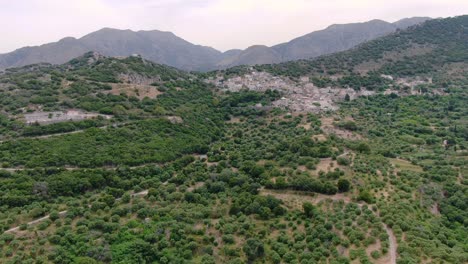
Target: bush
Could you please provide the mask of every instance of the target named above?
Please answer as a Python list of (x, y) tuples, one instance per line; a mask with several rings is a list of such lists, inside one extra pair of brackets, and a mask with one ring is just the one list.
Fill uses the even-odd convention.
[(303, 204), (303, 208), (305, 216), (309, 217), (313, 217), (317, 215), (317, 210), (315, 206), (311, 203), (310, 202), (306, 202), (304, 203)]
[(351, 162), (348, 158), (344, 157), (338, 157), (337, 160), (337, 162), (339, 165), (348, 166)]
[(339, 179), (338, 184), (338, 190), (341, 192), (347, 192), (350, 188), (350, 182), (348, 180), (344, 179)]
[(379, 251), (375, 250), (371, 252), (371, 257), (375, 259), (381, 258), (380, 257), (381, 255)]
[(363, 201), (369, 203), (373, 203), (374, 198), (373, 197), (368, 190), (362, 190), (359, 192), (358, 199), (359, 201)]
[(243, 250), (249, 260), (252, 261), (256, 259), (264, 256), (265, 251), (263, 243), (259, 240), (254, 238), (249, 238), (246, 242), (243, 247)]

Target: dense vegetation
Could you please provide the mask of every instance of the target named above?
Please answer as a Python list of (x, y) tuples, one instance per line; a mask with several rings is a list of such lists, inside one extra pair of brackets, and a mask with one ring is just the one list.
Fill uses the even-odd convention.
[[(383, 73), (394, 76), (437, 77), (443, 69), (450, 68), (442, 94), (402, 96), (395, 94), (370, 96), (342, 102), (338, 111), (322, 113), (291, 113), (286, 109), (271, 107), (271, 103), (283, 96), (276, 91), (257, 92), (253, 91), (221, 92), (203, 80), (207, 74), (190, 74), (145, 61), (138, 57), (119, 59), (105, 58), (91, 52), (62, 66), (37, 65), (11, 70), (0, 75), (0, 210), (0, 263), (355, 263), (391, 263), (391, 255), (395, 252), (398, 264), (415, 263), (468, 263), (468, 225), (467, 142), (468, 137), (467, 78), (462, 66), (467, 63), (466, 48), (466, 17), (439, 20), (365, 44), (358, 49), (312, 61), (293, 62), (264, 68), (277, 74), (312, 75), (312, 81), (327, 86), (334, 83), (379, 90), (395, 83), (379, 76)], [(327, 71), (315, 76), (317, 65), (355, 67), (371, 58), (380, 61), (384, 53), (400, 49), (409, 41), (441, 51), (443, 46), (439, 38), (429, 37), (443, 30), (452, 57), (437, 53), (422, 59), (434, 68), (426, 72), (404, 72), (393, 66), (407, 63), (411, 59), (397, 56), (377, 72), (365, 75), (351, 74), (352, 69), (340, 68), (348, 74), (340, 79), (332, 78)], [(48, 124), (24, 124), (24, 114), (37, 111), (62, 111), (74, 108), (111, 115), (110, 119), (99, 118)], [(158, 90), (157, 96), (139, 97), (132, 94), (140, 88)], [(132, 92), (110, 93), (116, 84), (123, 85)], [(245, 68), (239, 67), (225, 72), (233, 76), (242, 74)], [(455, 56), (462, 70), (454, 71)], [(350, 65), (340, 63), (346, 57)]]
[[(432, 79), (432, 84), (425, 89), (444, 87), (448, 87), (453, 84), (466, 83), (467, 76), (466, 65), (468, 50), (468, 15), (444, 19), (435, 19), (427, 21), (421, 26), (415, 26), (403, 31), (398, 31), (388, 36), (364, 43), (353, 49), (335, 54), (323, 56), (312, 60), (303, 60), (267, 65), (259, 65), (252, 67), (259, 71), (266, 71), (276, 75), (285, 76), (295, 79), (304, 76), (310, 76), (312, 81), (316, 86), (323, 87), (331, 86), (348, 87), (355, 89), (384, 90), (390, 86), (405, 86), (391, 81), (381, 75), (390, 75), (394, 78), (411, 78), (418, 77), (422, 79)], [(220, 72), (227, 78), (248, 72), (250, 68), (244, 65), (222, 71)]]

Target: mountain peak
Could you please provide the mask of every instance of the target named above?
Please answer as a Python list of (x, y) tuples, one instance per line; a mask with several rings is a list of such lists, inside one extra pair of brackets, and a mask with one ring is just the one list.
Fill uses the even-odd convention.
[(414, 25), (417, 25), (423, 23), (428, 20), (433, 19), (429, 17), (412, 17), (410, 18), (404, 18), (397, 21), (393, 23), (391, 23), (401, 29), (404, 29)]
[(62, 39), (58, 41), (61, 42), (69, 42), (76, 41), (77, 39), (73, 37), (64, 37), (66, 38), (62, 38)]

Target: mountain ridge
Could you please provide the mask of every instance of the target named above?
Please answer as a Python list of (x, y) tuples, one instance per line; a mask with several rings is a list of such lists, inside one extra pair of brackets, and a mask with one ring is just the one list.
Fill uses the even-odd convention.
[(244, 64), (249, 65), (278, 63), (292, 60), (313, 58), (322, 55), (346, 50), (364, 42), (393, 32), (400, 28), (404, 28), (424, 22), (431, 18), (421, 17), (407, 18), (391, 23), (376, 19), (360, 23), (338, 24), (331, 25), (322, 30), (312, 32), (287, 42), (278, 44), (271, 47), (254, 45), (244, 50), (235, 49), (222, 52), (211, 47), (194, 44), (168, 31), (152, 30), (144, 30), (134, 31), (127, 29), (122, 30), (106, 27), (79, 38), (65, 37), (56, 42), (47, 43), (37, 46), (23, 47), (9, 53), (0, 54), (0, 69), (23, 66), (43, 62), (55, 64), (61, 64), (90, 51), (95, 51), (107, 56), (129, 56), (135, 54), (139, 54), (145, 58), (154, 62), (171, 66), (190, 71), (204, 71), (227, 68)]

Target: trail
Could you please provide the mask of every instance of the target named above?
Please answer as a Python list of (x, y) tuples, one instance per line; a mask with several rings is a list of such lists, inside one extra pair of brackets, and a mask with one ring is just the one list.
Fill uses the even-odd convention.
[(389, 254), (390, 258), (388, 262), (390, 264), (396, 264), (397, 252), (397, 243), (396, 238), (391, 228), (387, 227), (389, 226), (385, 224), (384, 223), (385, 229), (389, 237)]
[[(303, 191), (285, 191), (265, 189), (261, 189), (259, 194), (266, 195), (271, 195), (282, 200), (289, 200), (293, 199), (302, 200), (306, 200), (314, 204), (317, 204), (322, 201), (327, 200), (339, 201), (342, 200), (346, 203), (352, 202), (350, 197), (346, 196), (342, 193), (338, 193), (334, 195), (328, 195), (316, 193), (312, 193)], [(358, 203), (356, 204), (361, 207), (364, 204)]]
[[(35, 220), (28, 222), (27, 225), (30, 226), (37, 224), (46, 220), (50, 218), (50, 214), (48, 214), (44, 216)], [(148, 190), (145, 190), (140, 192), (131, 194), (132, 199), (133, 197), (144, 196), (148, 194)], [(10, 233), (15, 232), (19, 230), (19, 226), (17, 226), (4, 231), (4, 233)], [(65, 215), (67, 212), (67, 210), (63, 210), (65, 211), (61, 211), (58, 213), (60, 217), (61, 216)], [(116, 201), (122, 200), (121, 199), (121, 198), (117, 198)], [(89, 208), (92, 205), (88, 205)]]
[[(351, 197), (346, 196), (342, 193), (338, 193), (333, 195), (329, 195), (296, 191), (283, 191), (262, 189), (260, 191), (260, 195), (271, 195), (281, 200), (285, 201), (307, 201), (316, 204), (324, 200), (341, 201), (345, 203), (351, 203), (352, 201)], [(383, 264), (396, 264), (397, 254), (397, 248), (398, 246), (397, 241), (392, 229), (386, 224), (383, 225), (389, 238), (389, 249), (388, 256), (384, 258), (380, 259), (378, 263)], [(355, 203), (361, 208), (365, 203)]]
[[(81, 133), (87, 130), (88, 129), (83, 129), (79, 130), (76, 130), (68, 132), (59, 133), (51, 134), (36, 136), (29, 136), (31, 137), (25, 136), (10, 139), (8, 140), (4, 140), (0, 141), (0, 144), (3, 143), (15, 140), (30, 139), (44, 139), (48, 138), (61, 136), (66, 135)], [(102, 130), (110, 126), (105, 126), (101, 127), (94, 127)]]
[(0, 171), (16, 172), (19, 171), (33, 171), (43, 169), (43, 170), (52, 169), (63, 169), (68, 171), (83, 170), (97, 170), (95, 169), (109, 170), (113, 171), (119, 169), (117, 168), (125, 167), (131, 169), (135, 169), (142, 168), (148, 166), (160, 166), (164, 164), (165, 163), (147, 163), (143, 164), (134, 166), (126, 166), (125, 164), (121, 165), (113, 166), (89, 167), (75, 167), (67, 166), (45, 167), (37, 167), (33, 168), (19, 167), (14, 167), (4, 168), (0, 167)]
[(82, 133), (89, 129), (94, 128), (101, 129), (105, 129), (111, 127), (116, 127), (125, 125), (130, 123), (132, 122), (124, 122), (120, 123), (116, 123), (108, 125), (96, 127), (91, 127), (83, 129), (76, 130), (68, 132), (50, 134), (37, 136), (23, 136), (6, 140), (0, 140), (0, 144), (3, 143), (14, 140), (29, 139), (43, 139), (60, 136), (73, 134)]
[[(49, 214), (45, 216), (35, 220), (31, 221), (26, 224), (29, 226), (34, 225), (41, 222), (46, 220), (50, 218), (50, 216)], [(12, 228), (5, 231), (3, 232), (6, 233), (10, 233), (15, 232), (19, 230), (19, 226)], [(67, 210), (65, 210), (58, 213), (60, 214), (58, 215), (62, 216), (66, 214), (67, 212)]]

